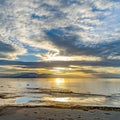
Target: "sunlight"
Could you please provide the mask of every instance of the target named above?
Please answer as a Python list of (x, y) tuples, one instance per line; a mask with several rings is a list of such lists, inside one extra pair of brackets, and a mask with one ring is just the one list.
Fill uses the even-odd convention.
[(65, 79), (63, 78), (55, 78), (54, 80), (54, 84), (56, 87), (57, 88), (62, 89), (60, 88), (65, 88)]
[(62, 73), (66, 71), (67, 72), (71, 70), (71, 68), (63, 67), (53, 67), (50, 71), (57, 73)]
[(66, 71), (71, 70), (71, 68), (63, 67), (53, 67), (53, 70), (56, 71)]
[(64, 56), (50, 56), (46, 59), (49, 61), (70, 61), (72, 59), (70, 57)]
[(77, 61), (75, 60), (84, 61), (101, 61), (101, 58), (100, 57), (92, 56), (88, 56), (84, 55), (80, 56), (56, 56), (56, 54), (51, 54), (53, 55), (49, 54), (48, 54), (45, 59), (45, 60), (50, 61)]
[(52, 69), (57, 70), (67, 70), (67, 68), (63, 67), (55, 67)]
[(70, 100), (70, 98), (68, 97), (51, 97), (53, 98), (49, 97), (45, 97), (44, 100), (46, 101), (50, 101), (54, 102), (52, 101), (59, 102), (69, 102)]
[(65, 78), (56, 78), (55, 81), (57, 84), (60, 84), (65, 82), (64, 79)]
[(68, 102), (69, 98), (54, 98), (54, 101), (61, 102)]

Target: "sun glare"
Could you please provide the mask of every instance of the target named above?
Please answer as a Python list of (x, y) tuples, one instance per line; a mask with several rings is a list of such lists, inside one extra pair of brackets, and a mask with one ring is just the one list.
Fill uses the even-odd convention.
[(57, 84), (60, 84), (65, 82), (63, 78), (56, 78), (55, 81)]
[(70, 57), (64, 56), (53, 56), (51, 57), (52, 56), (48, 57), (48, 59), (46, 60), (51, 61), (70, 61), (71, 60)]
[(100, 57), (88, 56), (84, 55), (80, 56), (56, 56), (56, 54), (51, 54), (53, 55), (49, 54), (48, 54), (45, 59), (45, 60), (50, 61), (74, 61), (78, 60), (83, 61), (101, 61), (101, 58)]
[(68, 102), (69, 98), (54, 98), (54, 101), (63, 102)]
[(48, 101), (63, 102), (69, 102), (71, 100), (67, 97), (55, 97), (49, 98), (51, 97), (45, 97), (44, 99)]

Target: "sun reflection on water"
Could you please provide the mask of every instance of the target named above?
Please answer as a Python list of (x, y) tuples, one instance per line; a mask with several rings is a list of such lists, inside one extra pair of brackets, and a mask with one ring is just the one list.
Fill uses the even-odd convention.
[(56, 84), (63, 84), (65, 82), (64, 78), (56, 78), (55, 80)]
[(62, 102), (68, 102), (69, 100), (69, 98), (54, 98), (53, 101)]
[(72, 97), (45, 97), (44, 100), (55, 102), (68, 103), (73, 103), (83, 105), (102, 105), (104, 103), (106, 103), (104, 102), (108, 99), (104, 97), (100, 97), (94, 96), (96, 97), (91, 96), (87, 97), (84, 96), (80, 97), (74, 97), (70, 96)]

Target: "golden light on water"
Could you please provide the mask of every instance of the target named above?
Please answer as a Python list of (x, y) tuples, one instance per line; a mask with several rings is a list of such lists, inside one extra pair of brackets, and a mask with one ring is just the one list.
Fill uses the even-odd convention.
[(62, 102), (69, 102), (69, 97), (55, 97), (49, 98), (51, 97), (46, 97), (43, 99), (49, 101)]
[(92, 104), (90, 105), (98, 104), (102, 102), (105, 102), (106, 100), (106, 98), (105, 97), (97, 96), (99, 97), (95, 96), (97, 97), (90, 96), (88, 97), (45, 97), (44, 100), (56, 102), (67, 103), (78, 103), (82, 105), (87, 105)]
[(63, 102), (68, 102), (69, 98), (54, 98), (54, 101)]
[(55, 80), (56, 84), (61, 84), (65, 82), (64, 78), (56, 78)]

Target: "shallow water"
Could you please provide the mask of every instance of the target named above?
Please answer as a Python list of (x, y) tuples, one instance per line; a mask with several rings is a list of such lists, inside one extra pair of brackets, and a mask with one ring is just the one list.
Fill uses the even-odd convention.
[(1, 78), (0, 81), (0, 106), (7, 105), (49, 105), (53, 104), (56, 105), (57, 103), (73, 105), (102, 106), (106, 106), (111, 107), (109, 106), (116, 107), (120, 107), (120, 79), (82, 79), (54, 78), (49, 78), (51, 79), (46, 78), (32, 79), (34, 78), (24, 79), (9, 79)]

